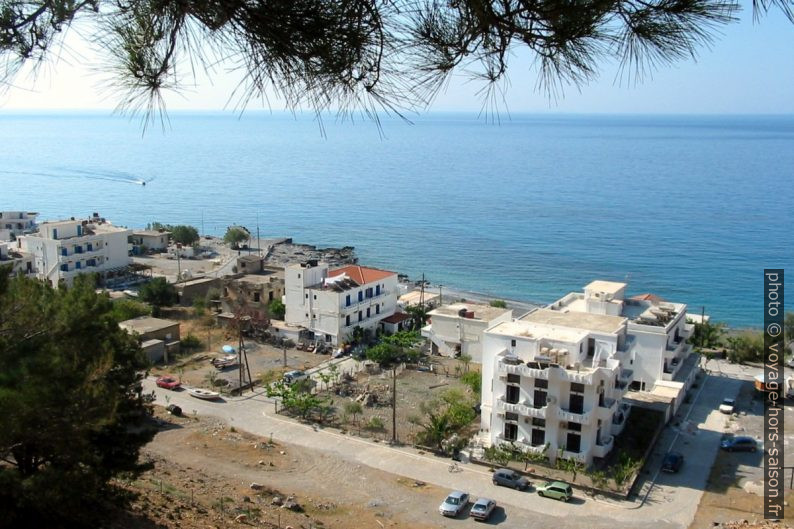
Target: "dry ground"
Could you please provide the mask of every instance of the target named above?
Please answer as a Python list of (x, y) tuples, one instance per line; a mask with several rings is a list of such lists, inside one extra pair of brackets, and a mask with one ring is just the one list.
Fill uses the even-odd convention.
[[(226, 427), (223, 423), (210, 418), (172, 417), (165, 415), (159, 407), (157, 414), (162, 422), (161, 431), (143, 451), (142, 459), (154, 467), (132, 482), (119, 482), (123, 487), (138, 495), (130, 510), (111, 523), (111, 527), (124, 529), (235, 527), (243, 526), (236, 518), (244, 513), (246, 524), (257, 527), (347, 529), (396, 527), (429, 528), (425, 513), (413, 512), (410, 506), (420, 499), (439, 497), (444, 493), (433, 486), (412, 482), (371, 468), (344, 462), (306, 449), (299, 450)], [(299, 513), (277, 504), (290, 502), (297, 503)], [(343, 489), (337, 485), (342, 481), (347, 484)], [(254, 483), (262, 486), (252, 490)]]

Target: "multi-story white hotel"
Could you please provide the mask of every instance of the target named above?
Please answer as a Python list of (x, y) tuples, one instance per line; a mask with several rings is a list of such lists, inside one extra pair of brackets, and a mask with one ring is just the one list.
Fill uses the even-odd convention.
[(33, 273), (33, 261), (32, 256), (17, 249), (15, 243), (5, 242), (0, 242), (0, 267), (10, 266), (12, 274), (28, 275)]
[[(514, 321), (496, 324), (485, 332), (483, 343), (483, 375), (481, 436), (488, 444), (511, 443), (530, 451), (545, 451), (551, 460), (561, 457), (575, 459), (589, 465), (594, 457), (604, 457), (612, 448), (615, 436), (623, 430), (630, 408), (623, 400), (632, 384), (636, 389), (650, 391), (656, 381), (673, 380), (690, 349), (683, 343), (690, 330), (684, 327), (686, 306), (650, 300), (624, 300), (625, 284), (595, 280), (585, 288), (584, 294), (570, 294), (546, 308), (535, 310)], [(679, 386), (685, 390), (686, 382), (668, 382)]]
[(312, 331), (317, 339), (335, 345), (342, 343), (350, 338), (356, 326), (374, 333), (380, 321), (395, 312), (398, 296), (398, 279), (396, 273), (357, 265), (351, 265), (329, 271), (328, 264), (311, 261), (305, 264), (296, 264), (285, 268), (285, 324), (289, 326), (300, 326)]
[(36, 217), (39, 213), (19, 211), (0, 211), (0, 241), (10, 241), (17, 236), (35, 231), (36, 225)]
[(128, 252), (128, 240), (131, 230), (114, 226), (96, 215), (88, 220), (70, 220), (40, 223), (38, 233), (18, 237), (17, 245), (20, 250), (33, 256), (33, 267), (38, 277), (51, 282), (56, 287), (61, 281), (70, 286), (77, 274), (97, 272), (104, 275), (125, 269), (131, 262)]

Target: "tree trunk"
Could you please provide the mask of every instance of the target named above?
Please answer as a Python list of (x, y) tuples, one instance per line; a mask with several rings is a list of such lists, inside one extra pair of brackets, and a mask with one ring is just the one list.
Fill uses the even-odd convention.
[(393, 378), (392, 389), (392, 442), (395, 443), (397, 442), (396, 417), (396, 364), (392, 369)]

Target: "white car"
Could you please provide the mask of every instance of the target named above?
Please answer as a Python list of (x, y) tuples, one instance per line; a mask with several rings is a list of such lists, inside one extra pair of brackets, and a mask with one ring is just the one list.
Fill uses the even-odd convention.
[(729, 398), (725, 398), (722, 402), (719, 407), (719, 412), (726, 414), (732, 414), (734, 411), (735, 403), (735, 399)]
[(439, 507), (439, 512), (444, 516), (457, 517), (466, 507), (469, 501), (469, 497), (468, 493), (457, 491), (452, 491)]

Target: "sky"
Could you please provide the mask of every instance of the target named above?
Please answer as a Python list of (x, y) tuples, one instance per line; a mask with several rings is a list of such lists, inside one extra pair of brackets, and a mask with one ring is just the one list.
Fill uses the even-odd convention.
[[(753, 22), (751, 2), (744, 2), (739, 22), (724, 27), (711, 49), (702, 48), (697, 58), (658, 68), (651, 77), (638, 84), (620, 83), (616, 64), (604, 63), (599, 79), (581, 88), (567, 87), (562, 97), (552, 100), (536, 89), (537, 78), (528, 53), (514, 55), (509, 66), (509, 85), (505, 86), (504, 101), (499, 110), (511, 113), (578, 113), (787, 114), (794, 113), (794, 25), (775, 7), (758, 22)], [(101, 56), (73, 30), (66, 35), (64, 51), (54, 56), (34, 76), (27, 71), (17, 77), (12, 88), (0, 92), (0, 110), (61, 110), (114, 109), (118, 102), (118, 94), (109, 93), (104, 87), (107, 75), (98, 70)], [(210, 79), (201, 74), (195, 85), (188, 85), (180, 92), (165, 95), (168, 110), (234, 110), (235, 106), (230, 97), (239, 81), (239, 76), (220, 67)], [(476, 93), (482, 85), (470, 82), (465, 76), (459, 75), (452, 78), (446, 89), (438, 95), (429, 111), (481, 111), (483, 101)], [(271, 97), (270, 104), (252, 103), (247, 108), (252, 110), (260, 108), (284, 109), (283, 101)]]

